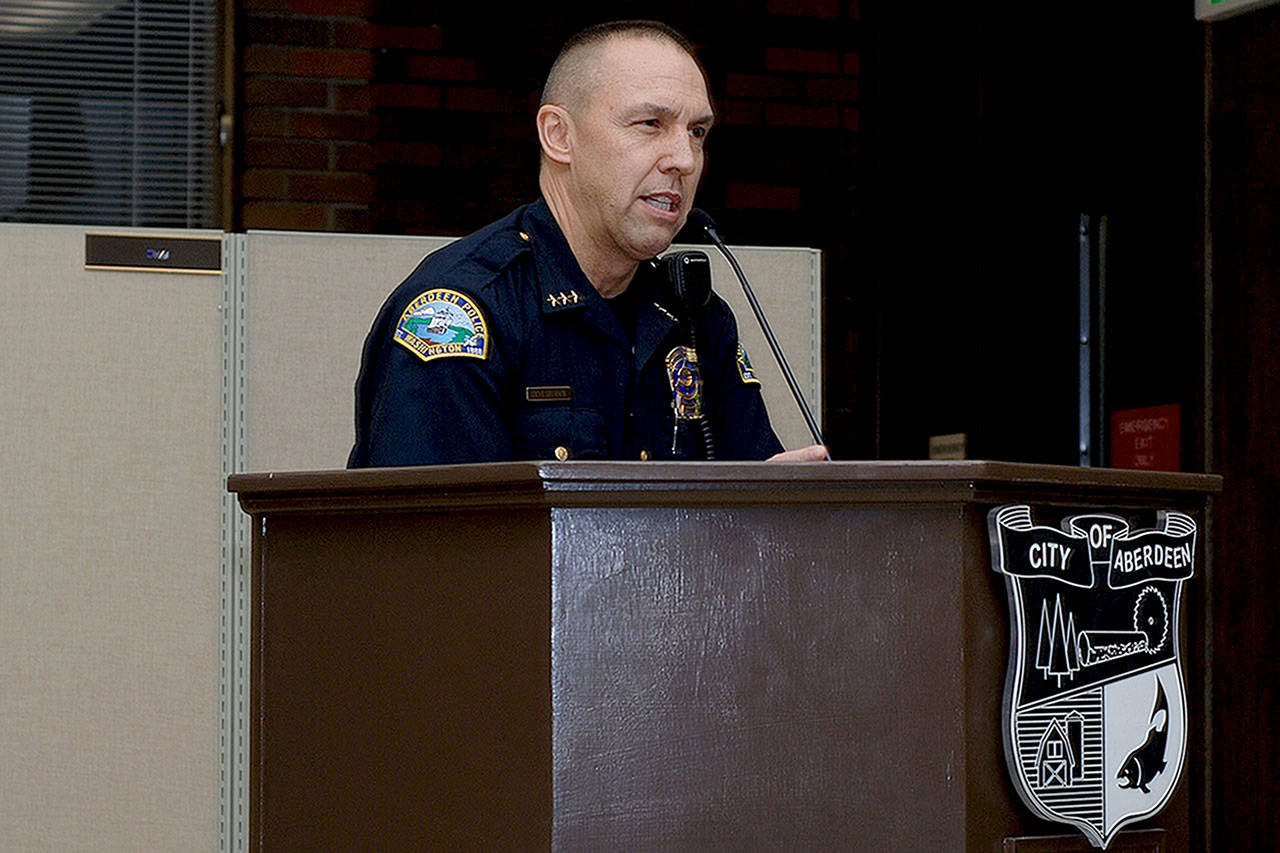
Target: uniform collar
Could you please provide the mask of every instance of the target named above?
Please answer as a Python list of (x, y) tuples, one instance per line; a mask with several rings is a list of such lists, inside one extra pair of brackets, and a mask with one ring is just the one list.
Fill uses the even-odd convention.
[(637, 315), (637, 323), (635, 339), (635, 367), (639, 371), (675, 326), (679, 323), (675, 306), (665, 304), (670, 301), (664, 295), (665, 289), (661, 285), (663, 272), (655, 261), (648, 261), (641, 264), (630, 286), (642, 289), (643, 296)]
[(520, 237), (533, 248), (540, 291), (540, 305), (543, 313), (548, 314), (569, 311), (580, 312), (590, 304), (593, 296), (599, 301), (598, 293), (582, 271), (565, 238), (544, 200), (540, 199), (528, 207), (525, 215), (522, 219)]
[[(528, 207), (520, 223), (521, 239), (530, 244), (534, 254), (542, 313), (576, 316), (624, 348), (632, 347), (613, 312), (584, 274), (544, 199), (540, 199)], [(676, 305), (659, 304), (663, 288), (657, 286), (662, 274), (655, 261), (641, 262), (629, 287), (642, 289), (645, 293), (638, 310), (634, 350), (637, 370), (647, 361), (673, 327), (678, 325)]]

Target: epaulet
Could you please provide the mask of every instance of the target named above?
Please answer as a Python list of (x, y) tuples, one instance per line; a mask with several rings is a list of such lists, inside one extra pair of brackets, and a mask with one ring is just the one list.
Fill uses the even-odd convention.
[(426, 283), (448, 282), (450, 286), (477, 292), (489, 285), (524, 254), (531, 251), (528, 237), (518, 230), (511, 215), (446, 246), (427, 256), (406, 280), (403, 286), (415, 281)]

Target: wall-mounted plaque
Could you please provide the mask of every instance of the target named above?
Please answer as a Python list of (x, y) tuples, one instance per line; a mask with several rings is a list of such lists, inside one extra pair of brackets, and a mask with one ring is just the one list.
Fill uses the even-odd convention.
[(91, 269), (142, 271), (157, 271), (198, 274), (220, 274), (222, 270), (222, 236), (192, 236), (85, 233), (85, 268)]

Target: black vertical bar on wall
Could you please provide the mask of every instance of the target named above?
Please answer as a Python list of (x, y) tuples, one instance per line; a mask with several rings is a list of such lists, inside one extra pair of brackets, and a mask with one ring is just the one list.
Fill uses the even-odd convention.
[(1108, 216), (1101, 215), (1096, 218), (1093, 263), (1092, 333), (1091, 337), (1093, 436), (1091, 460), (1095, 466), (1107, 466), (1109, 454), (1109, 418), (1107, 410), (1106, 382), (1107, 370), (1107, 327), (1106, 316), (1108, 253)]
[(1106, 446), (1105, 391), (1105, 329), (1104, 325), (1106, 217), (1094, 217), (1081, 213), (1079, 221), (1079, 347), (1078, 446), (1080, 466), (1091, 467), (1104, 465)]
[(1079, 268), (1078, 287), (1079, 299), (1078, 342), (1078, 438), (1079, 466), (1088, 467), (1092, 465), (1092, 438), (1093, 432), (1092, 425), (1094, 414), (1092, 408), (1092, 376), (1093, 372), (1091, 347), (1092, 335), (1092, 249), (1091, 216), (1082, 213), (1079, 220)]

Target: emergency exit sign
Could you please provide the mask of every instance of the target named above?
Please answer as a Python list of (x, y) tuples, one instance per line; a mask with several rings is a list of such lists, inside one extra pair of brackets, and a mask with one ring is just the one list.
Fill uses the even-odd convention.
[(1195, 0), (1195, 13), (1197, 19), (1212, 21), (1226, 18), (1280, 2), (1280, 0)]
[(1170, 471), (1181, 471), (1181, 446), (1180, 407), (1177, 403), (1159, 406), (1116, 411), (1112, 415), (1111, 428), (1111, 467), (1120, 468)]

